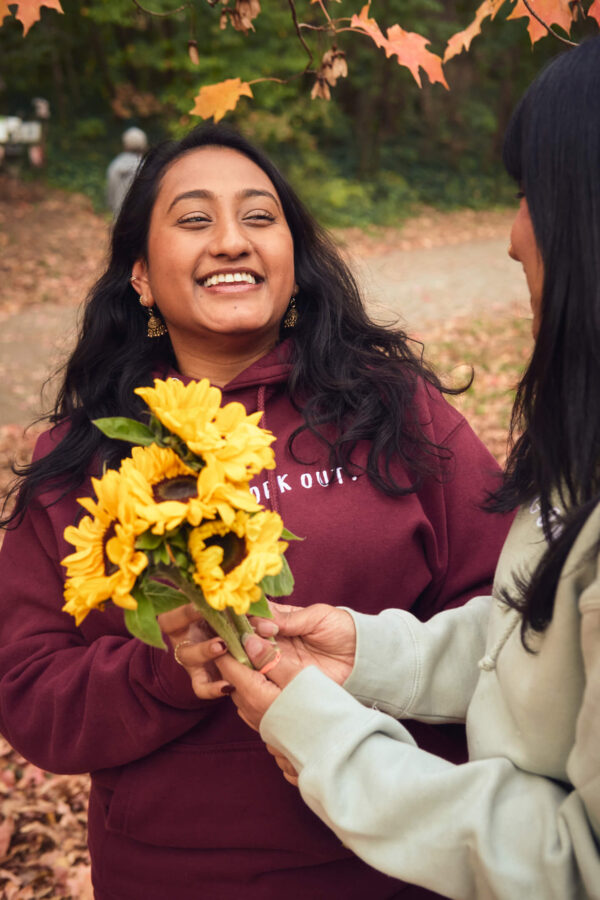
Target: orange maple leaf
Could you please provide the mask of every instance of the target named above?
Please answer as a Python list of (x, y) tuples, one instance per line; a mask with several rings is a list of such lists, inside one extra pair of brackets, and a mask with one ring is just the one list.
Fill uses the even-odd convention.
[(587, 12), (587, 16), (595, 19), (600, 26), (600, 0), (595, 0), (590, 7)]
[[(543, 21), (547, 25), (559, 25), (565, 32), (569, 33), (573, 17), (573, 13), (568, 0), (528, 0), (531, 7)], [(521, 0), (517, 0), (516, 6), (506, 19), (514, 19), (526, 16), (529, 20), (527, 28), (532, 44), (548, 34), (547, 28), (534, 18)]]
[(360, 15), (353, 15), (351, 21), (350, 28), (366, 34), (371, 37), (377, 47), (384, 47), (387, 42), (376, 21), (368, 16), (369, 10), (369, 3), (361, 9)]
[(40, 19), (40, 8), (43, 6), (54, 9), (60, 13), (64, 13), (59, 0), (0, 0), (0, 28), (3, 23), (6, 16), (10, 14), (9, 5), (18, 7), (14, 15), (23, 25), (23, 36), (25, 37), (32, 25)]
[(408, 67), (420, 88), (422, 84), (419, 69), (423, 68), (432, 83), (437, 82), (441, 83), (448, 89), (448, 85), (443, 74), (441, 57), (426, 49), (426, 45), (430, 43), (427, 39), (416, 33), (406, 31), (397, 24), (387, 29), (387, 37), (384, 36), (376, 21), (368, 16), (369, 8), (368, 4), (361, 9), (360, 15), (353, 15), (350, 26), (352, 29), (368, 35), (374, 41), (377, 46), (384, 49), (387, 57), (396, 56), (399, 64)]
[[(482, 22), (489, 17), (493, 19), (506, 0), (484, 0), (477, 10), (474, 21), (464, 30), (453, 35), (448, 41), (447, 47), (443, 59), (444, 63), (455, 56), (461, 53), (463, 50), (468, 51), (473, 38), (480, 34)], [(600, 3), (600, 0), (595, 1)]]
[(219, 83), (202, 87), (199, 93), (195, 98), (195, 106), (189, 113), (206, 119), (213, 116), (215, 123), (221, 120), (227, 112), (235, 108), (241, 96), (254, 97), (249, 83), (242, 82), (240, 78), (232, 78)]
[(406, 66), (411, 71), (420, 88), (421, 84), (419, 68), (423, 68), (427, 74), (431, 83), (439, 82), (449, 89), (449, 87), (443, 74), (441, 57), (427, 50), (425, 46), (431, 42), (417, 33), (406, 31), (396, 24), (387, 29), (386, 56), (396, 55), (400, 64)]
[(9, 4), (6, 0), (0, 0), (0, 28), (3, 23), (4, 18), (9, 15), (10, 15)]

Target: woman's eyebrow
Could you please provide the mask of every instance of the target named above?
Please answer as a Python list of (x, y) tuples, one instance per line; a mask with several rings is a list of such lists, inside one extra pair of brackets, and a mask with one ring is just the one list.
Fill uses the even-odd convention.
[(195, 189), (176, 195), (168, 208), (168, 213), (179, 201), (186, 199), (212, 199), (215, 195), (211, 192), (204, 189)]
[(237, 194), (241, 199), (245, 199), (255, 197), (260, 197), (264, 196), (272, 199), (275, 204), (280, 208), (280, 204), (277, 197), (271, 192), (267, 190), (263, 189), (246, 189), (241, 191)]
[[(186, 199), (214, 199), (216, 195), (211, 191), (204, 189), (195, 189), (178, 194), (172, 201), (168, 208), (168, 212), (179, 202)], [(269, 198), (280, 208), (280, 204), (277, 198), (272, 192), (262, 189), (245, 189), (240, 191), (236, 195), (237, 198), (244, 199), (255, 197), (260, 197), (264, 196)]]

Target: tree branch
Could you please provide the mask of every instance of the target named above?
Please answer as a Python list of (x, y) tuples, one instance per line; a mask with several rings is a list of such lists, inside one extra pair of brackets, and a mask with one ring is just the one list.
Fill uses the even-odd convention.
[(158, 12), (150, 10), (142, 6), (139, 0), (132, 0), (133, 4), (141, 11), (149, 15), (156, 17), (167, 17), (174, 14), (178, 13), (186, 9), (190, 5), (186, 3), (176, 9), (165, 12)]
[(290, 8), (291, 13), (296, 33), (300, 42), (305, 50), (309, 58), (306, 66), (306, 70), (309, 69), (313, 61), (313, 56), (312, 52), (306, 43), (302, 35), (298, 21), (294, 0), (288, 0), (288, 4)]
[(559, 34), (538, 15), (531, 7), (529, 0), (523, 0), (523, 3), (529, 12), (541, 25), (547, 29), (547, 31), (560, 41), (570, 46), (578, 46), (577, 43), (563, 37)]

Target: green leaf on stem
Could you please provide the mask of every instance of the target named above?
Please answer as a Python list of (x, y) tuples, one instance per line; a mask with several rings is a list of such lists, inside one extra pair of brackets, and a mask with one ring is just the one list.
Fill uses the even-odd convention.
[(180, 526), (178, 528), (168, 532), (168, 539), (171, 546), (187, 553), (188, 543), (188, 535), (186, 529)]
[(285, 556), (282, 556), (283, 565), (279, 574), (273, 576), (268, 575), (263, 578), (260, 584), (265, 594), (272, 596), (286, 596), (292, 593), (294, 586), (294, 579), (290, 568)]
[(181, 570), (186, 571), (189, 565), (189, 559), (187, 555), (184, 551), (178, 550), (174, 550), (173, 553), (175, 561), (177, 565)]
[(126, 626), (130, 633), (147, 644), (162, 649), (166, 649), (160, 628), (157, 621), (153, 603), (140, 588), (133, 588), (132, 595), (138, 604), (137, 610), (125, 610), (124, 618)]
[(294, 534), (286, 528), (284, 527), (282, 531), (281, 538), (287, 541), (303, 541), (305, 538), (300, 537)]
[(274, 618), (270, 608), (266, 596), (263, 594), (261, 598), (250, 605), (246, 614), (247, 615), (256, 616), (264, 618)]
[(154, 534), (150, 531), (147, 531), (136, 538), (135, 545), (136, 549), (145, 550), (154, 550), (164, 541), (164, 535), (158, 535)]
[(107, 437), (128, 442), (137, 445), (147, 446), (156, 443), (156, 438), (152, 430), (139, 421), (125, 417), (120, 417), (111, 417), (101, 418), (93, 420), (93, 424)]
[(166, 612), (183, 605), (189, 603), (189, 600), (181, 591), (174, 587), (148, 578), (143, 585), (143, 589), (144, 593), (151, 603), (156, 614)]
[(154, 549), (153, 553), (155, 562), (157, 563), (161, 563), (168, 566), (171, 562), (168, 552), (164, 543), (162, 543)]

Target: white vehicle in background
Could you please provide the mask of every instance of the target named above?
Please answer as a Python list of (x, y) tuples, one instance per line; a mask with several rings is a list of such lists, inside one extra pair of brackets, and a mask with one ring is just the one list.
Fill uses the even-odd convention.
[(45, 141), (46, 122), (50, 117), (50, 110), (48, 101), (42, 98), (35, 98), (32, 102), (34, 112), (31, 120), (24, 120), (17, 116), (0, 116), (0, 166), (14, 158), (26, 156), (32, 166), (39, 168), (44, 165), (45, 157), (44, 149)]

